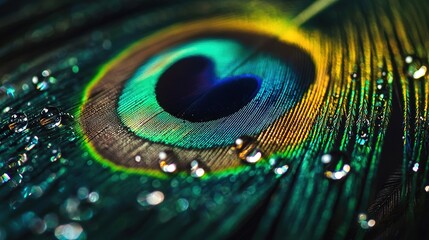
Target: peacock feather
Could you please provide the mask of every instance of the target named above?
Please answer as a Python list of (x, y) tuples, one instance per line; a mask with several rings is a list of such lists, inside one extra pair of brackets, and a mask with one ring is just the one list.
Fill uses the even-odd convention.
[(425, 239), (429, 236), (425, 222), (428, 217), (429, 171), (428, 79), (429, 3), (422, 0), (310, 0), (264, 1), (260, 0), (210, 1), (193, 0), (175, 1), (122, 0), (66, 1), (18, 1), (0, 1), (0, 121), (0, 239), (276, 239)]

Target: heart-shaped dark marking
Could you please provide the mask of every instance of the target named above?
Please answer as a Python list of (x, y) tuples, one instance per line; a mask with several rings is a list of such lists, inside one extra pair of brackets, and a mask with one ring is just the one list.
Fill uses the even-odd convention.
[(159, 105), (167, 112), (176, 117), (193, 122), (200, 122), (218, 119), (229, 115), (239, 110), (252, 100), (259, 90), (261, 83), (261, 79), (257, 76), (250, 74), (243, 74), (235, 76), (220, 78), (215, 74), (215, 66), (212, 60), (203, 56), (192, 56), (181, 59), (170, 66), (160, 77), (156, 86), (156, 95)]

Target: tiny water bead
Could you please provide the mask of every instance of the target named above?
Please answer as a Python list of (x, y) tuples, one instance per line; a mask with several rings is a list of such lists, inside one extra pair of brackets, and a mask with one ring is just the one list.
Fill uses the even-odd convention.
[(28, 119), (26, 114), (21, 112), (16, 112), (18, 113), (13, 113), (10, 117), (9, 123), (8, 125), (9, 129), (17, 133), (22, 132), (27, 128), (28, 124)]
[(342, 179), (348, 175), (351, 169), (350, 165), (350, 161), (348, 157), (344, 152), (339, 151), (335, 151), (321, 155), (321, 161), (324, 165), (324, 174), (326, 178), (333, 180), (338, 180)]
[(353, 81), (357, 81), (360, 77), (360, 76), (359, 72), (355, 71), (357, 72), (352, 72), (350, 76)]
[(177, 157), (172, 151), (168, 150), (167, 151), (163, 151), (159, 153), (158, 157), (159, 163), (159, 165), (162, 171), (166, 173), (172, 173), (176, 172), (177, 168)]
[(405, 57), (405, 65), (404, 70), (406, 75), (410, 78), (418, 80), (426, 76), (428, 69), (428, 68), (421, 58), (418, 57), (414, 55), (409, 55)]
[(55, 107), (44, 107), (40, 114), (40, 125), (48, 129), (51, 129), (59, 126), (61, 122), (61, 112)]
[(61, 149), (58, 147), (50, 143), (47, 146), (47, 150), (49, 151), (50, 157), (51, 158), (49, 158), (51, 162), (55, 162), (60, 159), (62, 155), (61, 154)]
[(369, 138), (369, 130), (368, 128), (364, 128), (360, 130), (356, 140), (359, 145), (364, 145), (368, 142)]
[(236, 139), (234, 145), (233, 149), (235, 150), (239, 158), (244, 161), (248, 163), (255, 163), (259, 161), (262, 157), (262, 151), (258, 148), (258, 144), (256, 140), (253, 138), (249, 136), (243, 136), (241, 137)]

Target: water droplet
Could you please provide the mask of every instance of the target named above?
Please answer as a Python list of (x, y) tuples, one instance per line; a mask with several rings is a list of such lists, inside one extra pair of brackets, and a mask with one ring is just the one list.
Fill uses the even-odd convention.
[(15, 88), (12, 86), (7, 84), (0, 87), (0, 93), (2, 93), (7, 94), (5, 95), (11, 98), (14, 98), (15, 96)]
[(177, 168), (177, 158), (173, 152), (168, 150), (167, 151), (163, 151), (159, 153), (159, 165), (162, 171), (166, 172), (167, 173), (172, 173), (176, 172)]
[(255, 163), (259, 161), (262, 157), (262, 153), (260, 149), (258, 148), (256, 140), (251, 137), (248, 136), (244, 136), (237, 139), (236, 140), (233, 148), (235, 149), (240, 159), (248, 163)]
[(92, 192), (90, 193), (89, 193), (88, 197), (88, 201), (91, 203), (96, 203), (99, 199), (99, 194), (96, 192)]
[(5, 173), (1, 175), (0, 178), (0, 184), (6, 183), (7, 182), (11, 179), (10, 176), (6, 173)]
[(137, 197), (137, 202), (142, 206), (146, 206), (150, 205), (153, 206), (158, 205), (164, 201), (164, 194), (160, 191), (156, 191), (149, 193), (150, 194), (140, 193)]
[(289, 167), (288, 165), (284, 165), (279, 167), (274, 168), (274, 170), (273, 170), (276, 175), (279, 176), (283, 175), (288, 171)]
[(418, 172), (419, 168), (419, 163), (414, 163), (413, 168), (412, 166), (412, 171), (417, 172)]
[(9, 129), (17, 133), (22, 132), (27, 128), (28, 124), (28, 119), (26, 114), (21, 112), (17, 112), (19, 113), (15, 113), (10, 116), (9, 124), (8, 125)]
[(342, 179), (347, 176), (351, 169), (349, 160), (345, 153), (339, 151), (335, 151), (322, 155), (321, 160), (321, 161), (324, 165), (324, 174), (328, 179), (337, 180), (338, 180)]
[(357, 137), (357, 143), (360, 145), (364, 145), (368, 142), (369, 138), (369, 136), (368, 129), (361, 129)]
[(49, 143), (47, 147), (48, 152), (49, 150), (50, 156), (50, 161), (53, 162), (54, 162), (61, 158), (61, 150), (60, 148), (55, 146), (50, 143)]
[(36, 89), (40, 91), (46, 91), (48, 88), (49, 90), (49, 79), (52, 78), (50, 75), (51, 74), (49, 70), (44, 70), (41, 75), (33, 76), (32, 78), (32, 82)]
[(405, 65), (404, 69), (405, 73), (409, 78), (416, 79), (420, 79), (426, 76), (428, 69), (427, 67), (419, 57), (411, 55), (409, 55), (405, 57)]
[(195, 178), (199, 178), (205, 175), (206, 172), (200, 160), (196, 159), (194, 160), (192, 160), (190, 164), (190, 172), (191, 176)]
[(60, 240), (72, 240), (81, 239), (83, 234), (84, 234), (83, 229), (78, 223), (69, 223), (71, 224), (66, 224), (57, 226), (55, 229), (55, 237)]
[(376, 81), (376, 89), (378, 93), (379, 93), (387, 89), (387, 80), (384, 78), (378, 78)]
[(361, 128), (358, 133), (356, 137), (356, 142), (360, 145), (364, 145), (368, 142), (369, 138), (370, 121), (366, 118), (360, 118), (356, 123), (361, 125)]
[(12, 110), (12, 108), (8, 106), (6, 107), (2, 110), (2, 113), (7, 113)]
[(77, 191), (77, 197), (81, 200), (83, 200), (87, 198), (89, 194), (89, 192), (88, 188), (84, 187), (80, 187)]
[(46, 231), (47, 227), (45, 221), (37, 217), (31, 219), (28, 225), (32, 232), (36, 234), (42, 234)]
[(48, 229), (53, 229), (58, 226), (58, 216), (54, 213), (50, 213), (46, 215), (45, 214), (44, 221), (46, 222), (47, 228)]
[(357, 72), (353, 72), (353, 74), (352, 72), (350, 76), (353, 81), (359, 80), (357, 79), (360, 78), (360, 74)]
[(29, 136), (25, 138), (25, 140), (27, 143), (26, 147), (25, 145), (25, 150), (28, 151), (32, 150), (38, 143), (39, 142), (39, 138), (36, 136)]
[(41, 112), (40, 121), (40, 125), (50, 129), (54, 128), (60, 125), (61, 121), (61, 114), (59, 110), (57, 108), (53, 107), (45, 107)]
[(177, 208), (176, 208), (178, 212), (182, 212), (187, 210), (189, 207), (189, 201), (187, 199), (181, 198), (177, 200)]
[[(428, 192), (429, 192), (429, 185), (425, 186), (425, 191)], [(0, 178), (0, 180), (1, 180), (1, 179)]]
[(136, 155), (134, 159), (135, 159), (136, 162), (141, 162), (141, 156), (140, 155)]
[(326, 123), (326, 128), (330, 131), (332, 131), (334, 128), (335, 122), (334, 124), (335, 118), (331, 116), (332, 117), (328, 117)]
[(7, 162), (6, 165), (8, 169), (15, 169), (21, 166), (27, 162), (28, 161), (28, 157), (24, 152), (23, 154), (19, 154), (18, 156), (10, 158)]
[(10, 187), (14, 188), (18, 186), (22, 183), (23, 177), (23, 175), (18, 172), (17, 172), (12, 176), (13, 175), (8, 175), (12, 177), (11, 178), (8, 183)]

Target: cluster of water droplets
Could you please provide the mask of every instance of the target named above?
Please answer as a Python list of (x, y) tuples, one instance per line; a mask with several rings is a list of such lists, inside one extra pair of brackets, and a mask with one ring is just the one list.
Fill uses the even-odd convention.
[(358, 223), (362, 229), (368, 229), (372, 228), (376, 225), (376, 221), (373, 219), (368, 218), (368, 216), (364, 213), (362, 213), (358, 215)]
[(346, 153), (339, 151), (331, 151), (333, 152), (326, 153), (322, 155), (320, 159), (323, 164), (324, 168), (324, 176), (329, 179), (334, 180), (339, 180), (344, 178), (349, 174), (351, 170), (350, 161)]
[(424, 78), (427, 74), (428, 68), (427, 64), (424, 60), (419, 57), (415, 55), (407, 55), (404, 60), (404, 71), (407, 77), (411, 79), (415, 79), (416, 80)]
[(241, 137), (236, 139), (233, 148), (236, 151), (238, 158), (248, 163), (252, 164), (256, 163), (261, 160), (263, 155), (261, 150), (260, 150), (258, 146), (258, 142), (253, 138), (248, 136), (243, 136)]

